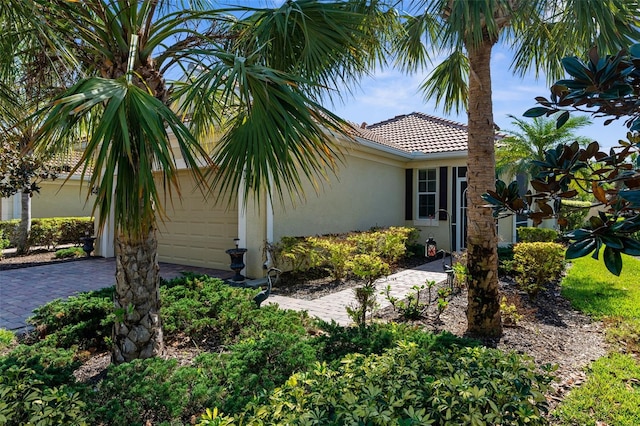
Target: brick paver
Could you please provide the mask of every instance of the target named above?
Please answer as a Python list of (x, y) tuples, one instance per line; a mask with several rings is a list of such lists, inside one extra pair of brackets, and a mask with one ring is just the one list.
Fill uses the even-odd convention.
[[(347, 289), (310, 301), (275, 295), (271, 296), (265, 303), (276, 304), (285, 309), (306, 310), (310, 316), (318, 317), (326, 321), (334, 320), (340, 325), (348, 325), (352, 322), (346, 311), (346, 307), (355, 304), (355, 297), (352, 289)], [(408, 269), (381, 279), (376, 282), (376, 290), (377, 294), (386, 289), (387, 285), (391, 286), (390, 295), (402, 299), (412, 291), (412, 286), (424, 284), (428, 279), (439, 283), (446, 280), (447, 276), (442, 270), (442, 264), (438, 262), (432, 262), (412, 269)], [(390, 305), (389, 301), (384, 297), (378, 297), (378, 302), (380, 309)]]
[[(57, 298), (64, 298), (80, 292), (96, 290), (113, 285), (115, 281), (115, 259), (91, 258), (90, 259), (4, 271), (0, 271), (0, 328), (19, 330), (27, 327), (26, 320), (35, 308)], [(344, 290), (310, 301), (274, 295), (269, 298), (266, 303), (277, 303), (282, 309), (305, 310), (312, 316), (316, 316), (327, 321), (335, 320), (339, 324), (348, 325), (351, 321), (346, 312), (346, 307), (354, 303), (353, 290)], [(432, 262), (413, 269), (408, 269), (379, 280), (376, 284), (376, 291), (381, 292), (390, 284), (393, 297), (404, 298), (411, 290), (411, 286), (424, 284), (426, 280), (444, 281), (447, 275), (442, 272), (442, 263)], [(166, 279), (177, 277), (184, 271), (204, 273), (224, 279), (230, 279), (234, 272), (161, 263), (160, 268), (161, 276)], [(390, 305), (385, 297), (378, 297), (379, 305), (383, 307)]]
[[(65, 298), (80, 292), (96, 290), (114, 285), (115, 281), (115, 259), (95, 258), (90, 258), (70, 262), (58, 263), (33, 267), (0, 271), (0, 328), (15, 330), (23, 329), (27, 326), (26, 319), (31, 316), (34, 309), (57, 298)], [(160, 273), (163, 278), (170, 279), (181, 275), (182, 271), (191, 271), (227, 279), (233, 277), (233, 272), (211, 269), (160, 263)]]

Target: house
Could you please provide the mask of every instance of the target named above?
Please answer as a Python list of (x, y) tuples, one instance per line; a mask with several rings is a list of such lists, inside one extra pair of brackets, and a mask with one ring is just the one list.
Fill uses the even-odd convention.
[[(31, 203), (31, 218), (62, 217), (88, 217), (92, 215), (93, 200), (91, 196), (87, 202), (86, 184), (81, 178), (81, 169), (70, 175), (65, 172), (61, 173), (56, 180), (42, 180), (38, 184), (40, 191), (32, 194)], [(21, 219), (21, 197), (19, 193), (10, 197), (0, 198), (0, 220)], [(71, 151), (70, 153), (58, 155), (49, 162), (50, 165), (58, 166), (63, 170), (70, 170), (70, 165), (75, 165), (81, 158), (81, 151)]]
[[(327, 182), (317, 182), (320, 187), (317, 193), (309, 181), (303, 185), (304, 199), (298, 203), (262, 200), (261, 205), (251, 200), (245, 207), (238, 203), (215, 203), (212, 196), (207, 200), (194, 184), (186, 170), (180, 176), (182, 201), (175, 199), (166, 208), (167, 220), (159, 224), (159, 260), (172, 263), (223, 269), (229, 269), (230, 258), (224, 251), (235, 247), (233, 238), (239, 238), (239, 245), (248, 249), (245, 259), (247, 277), (262, 276), (265, 242), (276, 242), (285, 236), (303, 236), (363, 230), (376, 226), (411, 226), (420, 229), (422, 242), (432, 236), (440, 248), (458, 250), (465, 246), (466, 225), (466, 180), (467, 130), (466, 125), (420, 113), (411, 113), (370, 125), (352, 126), (353, 140), (336, 140), (344, 153), (343, 161), (338, 167), (337, 176), (331, 176)], [(500, 219), (498, 226), (500, 241), (515, 242), (515, 223), (512, 218)], [(97, 255), (113, 256), (113, 231), (108, 225), (97, 247)]]

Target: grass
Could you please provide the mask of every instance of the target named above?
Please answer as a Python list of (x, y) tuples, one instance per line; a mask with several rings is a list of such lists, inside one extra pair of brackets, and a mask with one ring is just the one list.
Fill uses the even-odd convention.
[(627, 319), (640, 318), (640, 260), (623, 254), (623, 269), (621, 275), (617, 277), (607, 271), (602, 260), (595, 260), (590, 257), (572, 260), (573, 264), (562, 283), (562, 295), (571, 301), (572, 305), (577, 309), (597, 319), (602, 319), (606, 317), (621, 317)]
[(634, 358), (628, 355), (614, 353), (602, 358), (592, 364), (587, 382), (577, 389), (572, 391), (554, 413), (561, 419), (561, 424), (593, 426), (597, 424), (624, 426), (635, 426), (640, 425), (640, 366)]
[(571, 392), (554, 413), (562, 425), (591, 425), (606, 424), (623, 426), (640, 425), (640, 364), (637, 357), (640, 352), (640, 260), (623, 254), (623, 271), (618, 278), (607, 271), (602, 260), (598, 261), (589, 257), (573, 260), (572, 265), (562, 283), (562, 294), (579, 310), (603, 321), (607, 327), (606, 337), (611, 346), (609, 355), (594, 362), (589, 369), (587, 381), (581, 386)]

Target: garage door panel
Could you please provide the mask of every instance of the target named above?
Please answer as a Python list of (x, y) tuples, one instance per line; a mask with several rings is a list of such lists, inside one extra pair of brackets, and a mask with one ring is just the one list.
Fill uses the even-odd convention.
[(159, 224), (158, 242), (159, 261), (188, 265), (224, 269), (229, 269), (229, 257), (224, 251), (233, 247), (233, 240), (237, 235), (238, 224), (237, 219), (237, 208), (228, 209), (226, 203), (215, 204), (215, 195), (211, 196), (207, 203), (200, 192), (192, 190), (193, 186), (192, 178), (185, 172), (180, 172), (179, 177), (181, 184), (183, 198), (181, 203), (174, 197), (173, 206), (167, 206), (165, 222)]

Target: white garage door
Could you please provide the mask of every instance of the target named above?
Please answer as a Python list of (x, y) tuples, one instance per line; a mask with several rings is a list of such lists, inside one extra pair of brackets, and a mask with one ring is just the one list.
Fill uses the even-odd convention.
[(211, 196), (207, 202), (201, 192), (195, 187), (193, 179), (188, 171), (181, 171), (179, 175), (182, 197), (180, 201), (174, 191), (173, 207), (169, 201), (165, 207), (167, 217), (164, 223), (160, 222), (158, 226), (158, 252), (160, 261), (178, 264), (229, 270), (230, 258), (224, 251), (234, 247), (233, 239), (237, 237), (238, 223), (238, 214), (236, 205), (227, 208), (226, 199), (216, 204), (215, 197)]

